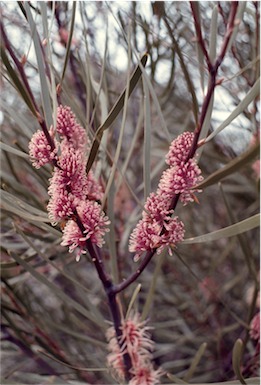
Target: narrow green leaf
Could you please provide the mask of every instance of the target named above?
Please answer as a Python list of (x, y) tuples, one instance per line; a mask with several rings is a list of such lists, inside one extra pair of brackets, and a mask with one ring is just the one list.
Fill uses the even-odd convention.
[(48, 14), (48, 6), (46, 2), (40, 2), (39, 4), (41, 11), (41, 18), (43, 26), (44, 35), (46, 42), (46, 51), (47, 59), (49, 64), (50, 78), (51, 83), (50, 90), (50, 94), (52, 102), (53, 108), (53, 118), (54, 126), (56, 125), (57, 105), (57, 97), (55, 77), (53, 63), (52, 57), (53, 58), (52, 46), (50, 40), (50, 32), (51, 34), (55, 13), (55, 2), (52, 3), (52, 14), (50, 22), (50, 26), (48, 29), (48, 23), (49, 19)]
[(151, 306), (153, 302), (154, 295), (156, 288), (157, 280), (160, 274), (162, 265), (165, 259), (165, 257), (167, 252), (165, 249), (157, 258), (156, 266), (153, 275), (149, 289), (148, 294), (147, 294), (145, 303), (142, 310), (141, 319), (144, 320), (146, 319), (149, 313)]
[[(236, 380), (232, 381), (228, 381), (215, 383), (200, 383), (200, 385), (240, 385), (242, 384), (240, 381)], [(173, 383), (168, 383), (168, 385), (185, 384), (189, 384), (172, 374), (167, 373), (167, 375), (170, 379), (171, 380), (175, 382)], [(249, 385), (260, 385), (260, 378), (255, 377), (253, 378), (245, 379), (245, 383)]]
[(143, 169), (144, 191), (144, 202), (149, 195), (151, 190), (151, 155), (150, 157), (151, 151), (151, 115), (150, 100), (150, 96), (146, 80), (143, 77), (144, 103), (144, 138), (143, 161)]
[(220, 169), (216, 171), (206, 178), (203, 182), (198, 185), (197, 184), (197, 188), (205, 188), (214, 184), (218, 182), (225, 177), (233, 173), (238, 171), (248, 163), (252, 161), (259, 155), (260, 149), (260, 143), (259, 143), (254, 146), (228, 163), (227, 165)]
[(244, 1), (240, 1), (238, 5), (238, 7), (235, 19), (237, 22), (233, 29), (233, 32), (230, 38), (227, 49), (227, 53), (229, 51), (237, 35), (240, 24), (241, 20), (242, 21), (247, 4), (248, 3)]
[[(111, 186), (115, 178), (115, 175), (118, 164), (119, 157), (124, 135), (124, 130), (126, 126), (127, 112), (127, 108), (128, 98), (131, 92), (130, 90), (130, 86), (129, 67), (127, 72), (128, 74), (126, 89), (126, 92), (124, 98), (123, 113), (121, 125), (114, 158), (110, 173), (109, 179), (108, 179), (103, 199), (102, 203), (102, 207), (104, 207), (106, 202), (107, 196), (111, 188)], [(129, 47), (128, 58), (128, 60), (129, 65), (131, 61), (131, 51)], [(130, 39), (130, 31), (129, 33), (129, 38), (128, 43)], [(130, 44), (129, 42), (129, 46), (130, 48)]]
[(246, 385), (246, 383), (242, 375), (241, 370), (241, 361), (243, 349), (243, 342), (241, 339), (237, 339), (234, 345), (232, 355), (232, 362), (234, 371), (241, 384)]
[[(205, 70), (204, 55), (200, 44), (196, 40), (196, 48), (198, 60), (198, 64), (200, 76), (200, 80), (202, 92), (205, 88)], [(194, 2), (194, 7), (197, 14), (198, 19), (201, 23), (200, 6), (200, 2)]]
[(72, 11), (72, 16), (70, 28), (69, 36), (66, 48), (66, 52), (64, 64), (62, 74), (61, 80), (61, 84), (62, 84), (65, 74), (69, 58), (70, 54), (70, 50), (72, 41), (72, 38), (74, 30), (75, 19), (77, 2), (73, 2)]
[(75, 332), (74, 330), (70, 329), (62, 324), (59, 324), (55, 322), (50, 321), (49, 319), (45, 319), (44, 322), (48, 325), (57, 330), (59, 330), (68, 335), (78, 339), (85, 342), (93, 344), (91, 345), (94, 346), (99, 346), (104, 349), (106, 349), (107, 345), (108, 344), (104, 341), (100, 341), (93, 337), (90, 337), (86, 334)]
[(17, 149), (12, 147), (13, 146), (9, 146), (9, 145), (2, 142), (0, 142), (0, 149), (1, 149), (5, 151), (13, 154), (23, 158), (29, 159), (29, 155)]
[(63, 301), (70, 307), (71, 307), (76, 310), (82, 315), (96, 324), (97, 324), (97, 318), (92, 313), (88, 311), (81, 305), (70, 297), (62, 290), (56, 285), (54, 284), (50, 281), (43, 275), (39, 273), (36, 269), (21, 258), (18, 255), (12, 254), (12, 258), (34, 277), (35, 279), (48, 287), (54, 294), (54, 295), (58, 297)]
[(205, 343), (202, 343), (193, 359), (191, 364), (187, 372), (187, 373), (184, 378), (185, 381), (190, 381), (202, 357), (205, 352), (207, 345), (207, 343), (203, 342)]
[[(0, 105), (2, 109), (2, 110), (7, 116), (12, 117), (12, 120), (16, 123), (17, 127), (17, 130), (19, 130), (19, 134), (22, 134), (25, 138), (30, 140), (32, 136), (32, 129), (33, 128), (28, 125), (28, 121), (26, 121), (26, 114), (20, 115), (15, 108), (8, 104), (8, 102), (3, 100), (3, 97), (2, 100), (0, 98)], [(15, 125), (14, 127), (14, 131), (16, 129)]]
[(226, 238), (234, 236), (253, 229), (259, 227), (260, 225), (260, 214), (256, 214), (256, 215), (241, 221), (237, 223), (219, 230), (206, 234), (197, 237), (185, 239), (182, 243), (185, 244), (190, 244), (208, 242), (217, 240), (221, 238)]
[[(180, 384), (178, 385), (184, 384), (188, 384), (188, 383), (174, 375), (174, 374), (167, 373), (167, 377), (172, 381), (174, 381), (174, 384), (172, 385)], [(168, 384), (171, 385), (173, 384)]]
[(33, 114), (33, 115), (37, 117), (37, 114), (30, 97), (27, 91), (23, 85), (16, 72), (11, 65), (9, 60), (6, 54), (4, 47), (1, 45), (1, 57), (4, 64), (6, 68), (11, 80), (13, 81), (14, 85), (24, 101)]
[(217, 41), (218, 31), (217, 27), (218, 9), (218, 5), (214, 6), (212, 13), (210, 30), (209, 49), (209, 58), (213, 63), (216, 58), (216, 51)]
[(130, 301), (128, 307), (126, 315), (126, 319), (128, 319), (134, 303), (135, 302), (138, 295), (141, 289), (141, 284), (138, 284), (134, 291)]
[(260, 89), (260, 77), (255, 83), (251, 89), (249, 91), (244, 98), (221, 125), (216, 129), (207, 137), (205, 141), (206, 143), (212, 139), (220, 132), (232, 122), (240, 113), (244, 111), (247, 106), (259, 95)]
[(116, 283), (120, 282), (119, 281), (118, 261), (117, 258), (116, 239), (116, 235), (115, 231), (116, 227), (115, 222), (115, 211), (114, 207), (115, 191), (115, 184), (113, 180), (110, 190), (108, 194), (107, 205), (107, 214), (110, 219), (109, 229), (110, 229), (109, 233), (108, 233), (106, 238), (107, 240), (106, 244), (108, 244), (110, 255), (110, 261), (111, 269), (113, 280)]
[[(102, 137), (104, 130), (108, 129), (117, 117), (121, 111), (124, 105), (125, 96), (127, 85), (125, 89), (122, 93), (112, 108), (108, 116), (101, 126), (97, 130), (94, 140), (92, 144), (86, 168), (86, 172), (88, 173), (96, 157)], [(130, 96), (138, 82), (141, 76), (142, 72), (139, 65), (138, 65), (136, 69), (130, 79), (128, 97)], [(146, 53), (141, 59), (141, 65), (145, 67), (148, 57)]]
[[(10, 269), (18, 266), (17, 262), (13, 262), (15, 261), (11, 262), (1, 262), (0, 265), (0, 271), (1, 277), (5, 277), (6, 273), (5, 269)], [(26, 260), (24, 261), (29, 262), (35, 258), (36, 256), (36, 254), (32, 255), (34, 256), (28, 256), (21, 259)]]
[(53, 124), (52, 117), (52, 109), (50, 99), (50, 92), (45, 69), (45, 64), (41, 45), (40, 40), (34, 20), (30, 9), (30, 5), (28, 2), (24, 2), (24, 8), (26, 12), (27, 19), (29, 24), (34, 45), (38, 68), (40, 78), (41, 90), (42, 101), (44, 114), (47, 126), (49, 127)]
[(31, 220), (38, 222), (44, 222), (49, 223), (50, 221), (48, 217), (47, 213), (44, 212), (26, 203), (17, 197), (15, 197), (11, 194), (1, 189), (1, 196), (2, 200), (1, 205), (3, 209), (9, 212), (11, 212), (21, 217), (22, 218), (30, 221)]

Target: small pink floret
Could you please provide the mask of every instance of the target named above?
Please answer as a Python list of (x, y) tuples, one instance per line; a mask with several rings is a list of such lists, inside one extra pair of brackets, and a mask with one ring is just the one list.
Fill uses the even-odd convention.
[(84, 149), (89, 143), (86, 131), (81, 125), (77, 123), (76, 117), (72, 111), (70, 107), (60, 105), (57, 110), (57, 124), (56, 128), (58, 133), (62, 135), (63, 139), (67, 141), (71, 144), (73, 148), (78, 149)]

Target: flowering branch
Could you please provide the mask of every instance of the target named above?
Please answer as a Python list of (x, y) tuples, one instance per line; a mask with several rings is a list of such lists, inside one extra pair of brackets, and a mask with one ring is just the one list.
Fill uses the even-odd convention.
[[(211, 99), (214, 93), (215, 88), (217, 84), (216, 80), (218, 69), (222, 62), (226, 53), (229, 41), (233, 32), (238, 2), (234, 2), (232, 3), (225, 36), (219, 55), (213, 65), (211, 62), (203, 39), (195, 3), (191, 1), (191, 8), (195, 23), (195, 27), (198, 39), (206, 59), (210, 75), (207, 92), (203, 102), (201, 112), (199, 117), (198, 124), (195, 129), (193, 139), (185, 161), (186, 163), (193, 158), (197, 150), (199, 138)], [(114, 293), (118, 293), (124, 290), (138, 278), (144, 270), (158, 249), (159, 248), (154, 248), (147, 251), (137, 270), (125, 280), (112, 288)], [(181, 194), (179, 193), (173, 196), (170, 205), (170, 210), (175, 210), (177, 204), (180, 198)], [(163, 226), (160, 235), (163, 236), (166, 230)]]
[(42, 132), (36, 132), (29, 145), (30, 153), (34, 166), (38, 168), (47, 163), (52, 163), (54, 167), (49, 189), (50, 200), (47, 207), (49, 216), (54, 223), (65, 220), (66, 224), (63, 230), (62, 245), (69, 246), (69, 251), (78, 250), (78, 255), (88, 252), (106, 293), (113, 321), (113, 336), (109, 337), (116, 352), (111, 361), (122, 374), (123, 379), (130, 380), (130, 384), (139, 385), (147, 369), (147, 377), (152, 379), (145, 384), (153, 384), (159, 374), (154, 373), (147, 361), (150, 355), (143, 352), (152, 345), (145, 339), (137, 358), (133, 351), (129, 327), (136, 328), (136, 333), (140, 333), (142, 326), (137, 318), (128, 321), (122, 319), (117, 295), (135, 281), (145, 269), (155, 253), (160, 253), (166, 246), (170, 254), (175, 246), (184, 239), (184, 224), (173, 214), (179, 201), (185, 205), (189, 202), (198, 200), (193, 193), (201, 192), (194, 187), (202, 181), (201, 172), (197, 164), (196, 155), (199, 138), (215, 88), (218, 84), (217, 79), (218, 69), (224, 59), (234, 27), (238, 2), (232, 3), (226, 31), (220, 53), (215, 61), (211, 63), (202, 35), (200, 24), (195, 6), (192, 1), (191, 8), (195, 23), (196, 34), (206, 60), (209, 72), (209, 80), (207, 92), (203, 102), (200, 115), (194, 132), (184, 132), (171, 143), (166, 159), (168, 167), (163, 173), (156, 192), (149, 195), (145, 204), (141, 219), (130, 236), (129, 250), (135, 253), (134, 261), (138, 261), (144, 252), (146, 252), (137, 270), (126, 279), (115, 285), (106, 271), (100, 250), (104, 242), (104, 238), (109, 222), (99, 203), (102, 199), (101, 187), (91, 171), (86, 175), (87, 154), (90, 149), (86, 131), (77, 123), (74, 115), (69, 107), (59, 106), (57, 113), (56, 132), (51, 126), (49, 132), (44, 124)]

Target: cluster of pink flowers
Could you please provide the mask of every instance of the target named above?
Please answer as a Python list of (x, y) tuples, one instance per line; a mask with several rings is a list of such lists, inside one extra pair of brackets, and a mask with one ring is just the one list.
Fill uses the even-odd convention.
[[(42, 131), (38, 130), (32, 137), (30, 142), (29, 143), (29, 154), (32, 161), (33, 166), (38, 169), (48, 163), (52, 162), (55, 157), (56, 159), (57, 150), (57, 146), (55, 146), (54, 150), (51, 150), (51, 146), (49, 144), (45, 135)], [(51, 131), (49, 133), (51, 136)]]
[[(77, 247), (80, 253), (84, 253), (86, 240), (90, 239), (95, 244), (100, 247), (103, 245), (103, 237), (108, 228), (109, 220), (102, 211), (99, 202), (102, 198), (102, 189), (100, 184), (95, 179), (92, 170), (86, 175), (87, 152), (89, 149), (89, 142), (86, 131), (77, 123), (76, 118), (69, 107), (65, 106), (59, 106), (57, 110), (57, 115), (56, 128), (52, 127), (49, 132), (55, 147), (52, 151), (43, 132), (37, 131), (33, 136), (29, 144), (29, 153), (34, 166), (38, 168), (48, 163), (53, 163), (54, 167), (53, 174), (50, 180), (50, 185), (48, 191), (50, 198), (47, 208), (52, 223), (56, 223), (62, 220), (68, 221), (63, 230), (63, 236), (62, 245), (69, 246), (70, 253)], [(81, 230), (75, 220), (76, 215), (85, 229)]]
[(122, 321), (121, 329), (122, 333), (119, 344), (117, 340), (114, 327), (110, 327), (107, 331), (108, 348), (110, 352), (107, 359), (108, 365), (111, 369), (114, 375), (120, 380), (124, 380), (125, 377), (123, 355), (127, 353), (131, 361), (131, 365), (130, 373), (132, 377), (128, 385), (155, 385), (159, 383), (159, 380), (163, 373), (164, 372), (160, 369), (155, 370), (151, 362), (154, 345), (147, 330), (151, 329), (145, 325), (145, 322), (141, 322), (139, 313), (133, 313), (129, 318)]
[(196, 162), (196, 157), (188, 159), (189, 154), (194, 138), (194, 134), (190, 132), (184, 132), (175, 139), (171, 144), (166, 159), (166, 163), (170, 166), (167, 170), (163, 172), (157, 191), (149, 195), (145, 204), (141, 219), (133, 231), (130, 237), (129, 248), (130, 252), (136, 252), (134, 260), (138, 260), (143, 252), (156, 249), (159, 254), (164, 247), (168, 247), (169, 252), (171, 255), (171, 248), (184, 239), (184, 224), (176, 217), (172, 217), (173, 212), (170, 208), (171, 202), (175, 195), (179, 195), (181, 202), (185, 205), (189, 202), (196, 201), (195, 192), (200, 192), (200, 190), (193, 188), (202, 181), (201, 171)]

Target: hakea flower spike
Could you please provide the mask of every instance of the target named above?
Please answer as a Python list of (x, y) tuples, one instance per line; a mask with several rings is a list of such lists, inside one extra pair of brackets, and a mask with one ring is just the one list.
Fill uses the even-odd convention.
[[(150, 251), (157, 248), (157, 254), (161, 253), (165, 247), (168, 247), (169, 254), (172, 254), (171, 248), (175, 247), (177, 243), (181, 242), (184, 238), (184, 226), (183, 222), (179, 221), (178, 217), (171, 218), (166, 216), (162, 227), (162, 224), (154, 220), (150, 221), (147, 221), (143, 219), (140, 220), (130, 236), (129, 247), (130, 252), (135, 252), (134, 261), (137, 262), (140, 258), (142, 253), (146, 251)], [(163, 226), (165, 231), (161, 234)]]
[(188, 155), (192, 145), (194, 137), (194, 133), (192, 132), (185, 132), (180, 135), (174, 140), (172, 142), (170, 146), (168, 154), (166, 156), (166, 163), (171, 167), (179, 165), (187, 160)]
[(89, 145), (89, 142), (86, 131), (81, 125), (77, 123), (76, 117), (72, 111), (70, 107), (60, 105), (57, 109), (57, 114), (56, 129), (59, 134), (70, 144), (71, 144), (73, 148), (78, 149), (85, 149), (85, 147)]
[(138, 261), (143, 252), (157, 249), (158, 254), (167, 246), (170, 255), (172, 253), (172, 248), (184, 239), (184, 224), (176, 217), (172, 217), (174, 210), (170, 208), (172, 200), (176, 195), (180, 196), (181, 202), (185, 205), (189, 202), (197, 200), (195, 193), (201, 191), (194, 187), (204, 179), (201, 175), (201, 171), (196, 162), (195, 157), (187, 160), (194, 138), (194, 133), (186, 132), (177, 137), (171, 144), (169, 151), (166, 157), (166, 163), (170, 166), (162, 175), (156, 193), (151, 193), (146, 201), (142, 215), (142, 219), (138, 223), (130, 236), (129, 247), (129, 252), (135, 252), (134, 261)]
[(34, 134), (31, 139), (29, 143), (29, 155), (32, 161), (32, 165), (36, 168), (38, 169), (44, 165), (51, 162), (56, 158), (58, 149), (57, 143), (55, 140), (55, 149), (52, 150), (43, 131), (38, 130)]
[(70, 217), (76, 208), (80, 201), (85, 200), (88, 192), (88, 179), (85, 173), (85, 161), (82, 154), (79, 150), (74, 150), (72, 147), (61, 144), (62, 151), (58, 163), (59, 168), (55, 168), (51, 179), (50, 180), (50, 184), (48, 192), (51, 197), (47, 207), (50, 219), (54, 223), (60, 220)]
[(98, 247), (102, 247), (104, 240), (104, 234), (110, 230), (106, 227), (110, 222), (108, 218), (101, 209), (100, 205), (96, 202), (88, 200), (84, 200), (77, 207), (77, 213), (79, 217), (84, 228), (84, 231), (82, 232), (77, 223), (73, 220), (69, 220), (63, 229), (62, 246), (69, 246), (69, 251), (72, 252), (79, 247), (80, 253), (84, 254), (86, 247), (86, 242), (89, 238), (92, 243), (97, 245)]
[(163, 172), (161, 179), (159, 183), (158, 194), (161, 195), (168, 196), (170, 200), (175, 196), (173, 195), (181, 194), (181, 200), (185, 205), (189, 202), (191, 202), (195, 200), (194, 192), (199, 192), (202, 190), (192, 189), (204, 179), (201, 175), (201, 171), (196, 162), (194, 158), (192, 158), (185, 163), (181, 162), (179, 166), (175, 166), (170, 168)]
[(124, 363), (123, 358), (124, 354), (128, 354), (131, 361), (131, 366), (130, 373), (132, 374), (132, 378), (129, 383), (133, 385), (153, 385), (158, 383), (160, 377), (163, 373), (161, 369), (154, 370), (151, 362), (152, 356), (152, 352), (154, 348), (154, 343), (151, 339), (149, 332), (150, 327), (146, 326), (146, 322), (142, 321), (138, 312), (132, 312), (128, 319), (122, 320), (121, 328), (122, 334), (118, 343), (114, 327), (110, 327), (107, 331), (106, 336), (109, 343), (108, 348), (110, 352), (107, 359), (108, 364), (115, 376), (121, 380), (124, 380)]
[(173, 210), (169, 210), (170, 202), (169, 198), (167, 195), (161, 194), (151, 193), (147, 199), (145, 205), (144, 204), (143, 219), (146, 221), (156, 220), (159, 224), (162, 224), (166, 217), (173, 213)]
[(152, 364), (149, 362), (139, 366), (135, 369), (134, 369), (130, 372), (133, 374), (133, 378), (130, 380), (129, 385), (155, 385), (160, 384), (160, 377), (165, 373), (160, 369), (154, 370)]

